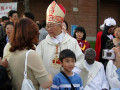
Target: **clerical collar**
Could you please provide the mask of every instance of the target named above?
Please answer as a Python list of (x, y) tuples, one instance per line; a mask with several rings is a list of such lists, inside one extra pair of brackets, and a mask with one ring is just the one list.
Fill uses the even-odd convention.
[(65, 35), (65, 33), (63, 32), (57, 36), (53, 37), (52, 38), (53, 42), (58, 44), (62, 42), (62, 40)]

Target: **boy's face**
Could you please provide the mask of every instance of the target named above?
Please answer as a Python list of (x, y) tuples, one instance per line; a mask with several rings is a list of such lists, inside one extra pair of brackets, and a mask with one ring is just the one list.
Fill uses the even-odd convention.
[(61, 63), (62, 67), (63, 65), (64, 71), (69, 72), (71, 72), (73, 69), (75, 65), (75, 59), (73, 58), (64, 58), (62, 63), (61, 61)]

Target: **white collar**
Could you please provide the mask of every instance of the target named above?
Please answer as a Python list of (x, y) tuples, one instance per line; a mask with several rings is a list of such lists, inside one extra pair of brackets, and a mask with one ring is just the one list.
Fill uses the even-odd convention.
[(53, 42), (58, 44), (62, 42), (62, 40), (65, 35), (65, 33), (63, 31), (62, 33), (55, 37), (53, 37), (51, 38)]
[(86, 62), (86, 61), (85, 59), (86, 69), (89, 71), (90, 70), (93, 64), (91, 64), (91, 65)]

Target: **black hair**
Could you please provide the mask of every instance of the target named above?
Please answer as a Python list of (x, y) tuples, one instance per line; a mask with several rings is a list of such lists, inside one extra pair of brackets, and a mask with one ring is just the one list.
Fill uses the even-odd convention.
[(12, 90), (12, 81), (9, 79), (8, 74), (6, 70), (3, 66), (0, 65), (0, 90)]
[(82, 40), (85, 40), (86, 38), (86, 32), (84, 28), (84, 27), (79, 26), (75, 29), (73, 37), (76, 38), (76, 32), (83, 32), (83, 35)]
[(5, 26), (5, 29), (7, 25), (13, 25), (14, 27), (14, 23), (12, 22), (7, 22)]
[(43, 20), (41, 24), (41, 27), (45, 27), (46, 25), (46, 20)]
[(66, 24), (66, 30), (68, 30), (68, 24), (66, 20), (62, 21)]
[(65, 49), (61, 51), (59, 57), (60, 61), (63, 62), (63, 59), (66, 58), (74, 58), (76, 63), (76, 57), (74, 53), (74, 52), (69, 49)]
[(29, 12), (24, 12), (24, 14), (22, 14), (29, 18), (33, 20), (34, 22), (34, 17), (33, 13)]
[(8, 13), (8, 17), (11, 16), (11, 18), (13, 14), (16, 13), (18, 14), (18, 12), (14, 10), (10, 10)]
[(3, 16), (2, 19), (2, 23), (4, 20), (8, 20), (10, 19), (6, 16)]
[(84, 56), (85, 54), (85, 58), (88, 54), (95, 58), (96, 56), (96, 51), (92, 48), (87, 48), (85, 51)]

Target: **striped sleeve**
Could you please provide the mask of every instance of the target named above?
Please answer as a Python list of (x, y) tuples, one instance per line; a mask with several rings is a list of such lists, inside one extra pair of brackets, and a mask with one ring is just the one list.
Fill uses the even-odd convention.
[(51, 90), (59, 90), (60, 82), (59, 83), (59, 78), (55, 76), (53, 79), (53, 83), (51, 87)]

